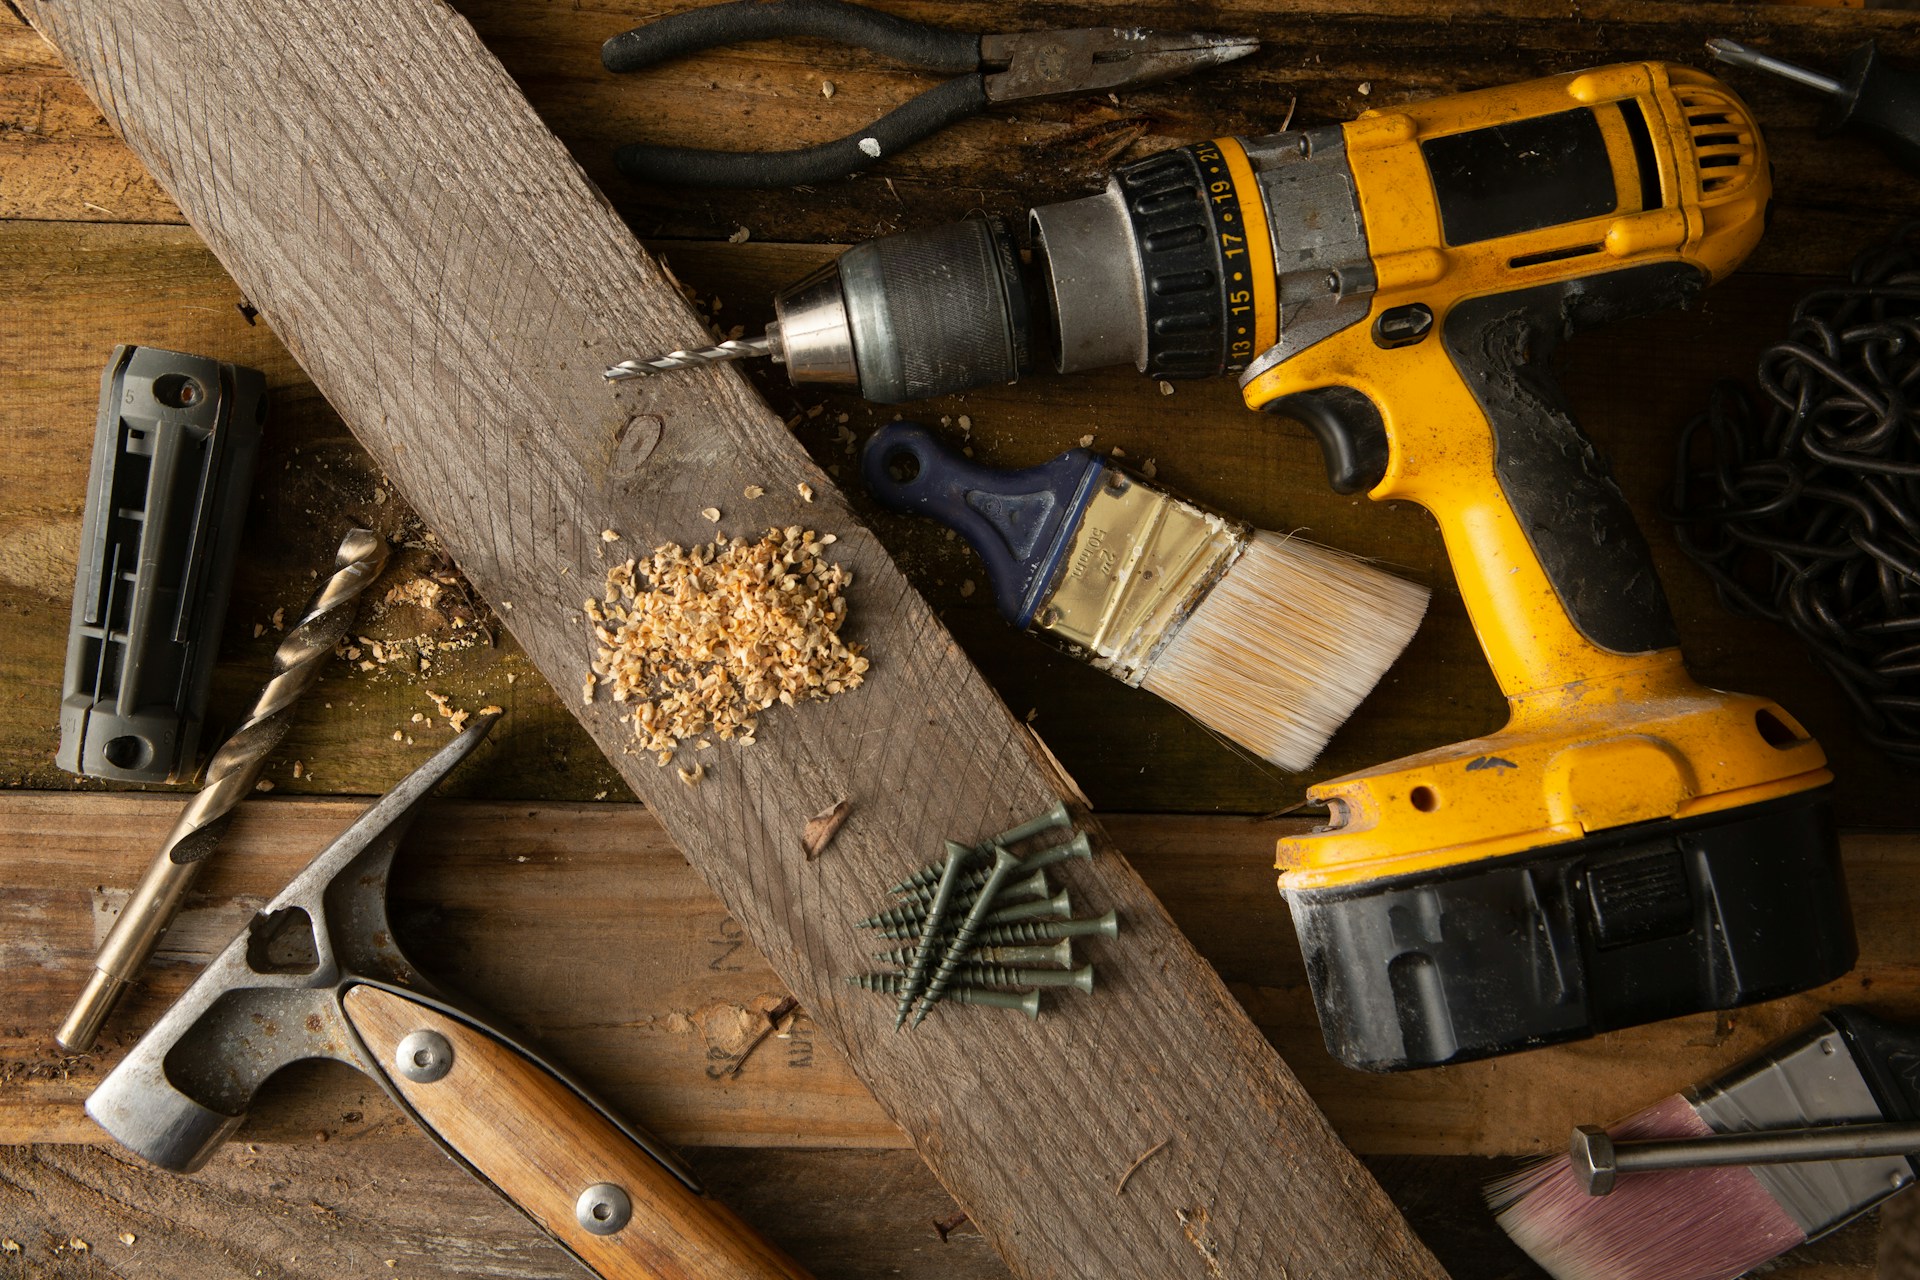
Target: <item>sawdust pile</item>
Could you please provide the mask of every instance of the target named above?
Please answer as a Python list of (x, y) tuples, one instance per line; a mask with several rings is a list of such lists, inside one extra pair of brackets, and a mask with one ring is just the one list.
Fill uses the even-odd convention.
[(753, 743), (758, 713), (778, 703), (790, 706), (802, 699), (819, 700), (859, 687), (870, 665), (858, 647), (840, 640), (852, 574), (826, 560), (823, 551), (838, 539), (796, 526), (770, 530), (757, 542), (719, 535), (714, 542), (688, 551), (673, 543), (657, 548), (647, 562), (629, 560), (608, 570), (604, 599), (583, 602), (599, 648), (582, 695), (591, 702), (597, 684), (608, 684), (614, 701), (635, 705), (629, 717), (639, 744), (666, 765), (679, 741), (709, 730), (721, 739)]

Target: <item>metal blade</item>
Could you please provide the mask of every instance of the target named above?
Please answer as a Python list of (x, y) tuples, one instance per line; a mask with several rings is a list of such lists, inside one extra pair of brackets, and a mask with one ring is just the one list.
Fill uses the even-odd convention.
[(1006, 68), (983, 77), (989, 102), (1040, 100), (1142, 85), (1180, 76), (1240, 59), (1260, 48), (1256, 39), (1208, 33), (1158, 32), (1136, 28), (1092, 28), (982, 36), (981, 59), (988, 66)]

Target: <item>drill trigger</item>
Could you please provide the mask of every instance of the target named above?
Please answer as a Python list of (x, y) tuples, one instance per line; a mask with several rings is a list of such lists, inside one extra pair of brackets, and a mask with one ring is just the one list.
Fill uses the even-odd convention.
[(1388, 465), (1389, 447), (1384, 421), (1377, 406), (1364, 394), (1350, 387), (1331, 387), (1282, 397), (1263, 406), (1266, 411), (1282, 413), (1303, 423), (1312, 431), (1321, 446), (1331, 488), (1339, 494), (1352, 494), (1371, 490), (1384, 479)]

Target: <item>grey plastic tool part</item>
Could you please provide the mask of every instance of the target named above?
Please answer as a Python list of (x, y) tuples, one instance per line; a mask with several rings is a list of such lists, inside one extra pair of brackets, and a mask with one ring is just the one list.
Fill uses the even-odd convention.
[(84, 776), (139, 782), (182, 782), (195, 774), (197, 748), (233, 576), (264, 416), (265, 378), (253, 369), (157, 348), (121, 345), (103, 374), (70, 625), (56, 765)]

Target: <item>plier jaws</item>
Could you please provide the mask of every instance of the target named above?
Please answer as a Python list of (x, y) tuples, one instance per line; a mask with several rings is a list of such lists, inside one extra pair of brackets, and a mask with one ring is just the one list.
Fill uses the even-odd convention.
[(979, 49), (989, 103), (1029, 101), (1108, 91), (1175, 78), (1246, 56), (1259, 48), (1257, 39), (1204, 33), (1162, 32), (1139, 28), (1085, 28), (1023, 33), (983, 34)]
[(906, 65), (949, 74), (953, 77), (855, 133), (835, 141), (785, 152), (725, 152), (646, 144), (624, 145), (614, 156), (625, 175), (645, 182), (687, 186), (751, 188), (801, 185), (848, 176), (990, 105), (1103, 92), (1167, 79), (1241, 58), (1258, 47), (1258, 41), (1238, 37), (1125, 28), (1094, 28), (986, 35), (941, 29), (840, 0), (733, 0), (680, 12), (610, 38), (602, 48), (602, 62), (610, 72), (631, 72), (694, 52), (753, 40), (815, 37), (863, 47)]

